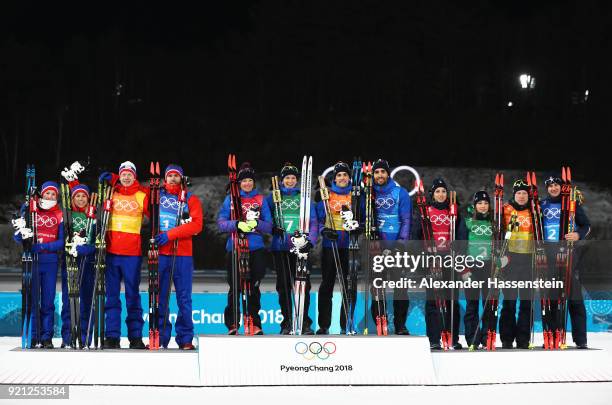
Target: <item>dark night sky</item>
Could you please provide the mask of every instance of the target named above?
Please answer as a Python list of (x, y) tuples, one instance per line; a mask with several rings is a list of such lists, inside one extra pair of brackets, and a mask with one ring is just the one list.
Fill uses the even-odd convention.
[[(594, 162), (608, 157), (596, 136), (609, 133), (610, 64), (612, 7), (607, 1), (482, 1), (461, 5), (454, 1), (279, 1), (207, 2), (197, 9), (169, 5), (133, 4), (68, 5), (58, 2), (4, 1), (0, 7), (0, 149), (3, 163), (0, 169), (15, 189), (20, 188), (25, 162), (35, 162), (45, 176), (57, 175), (57, 166), (90, 156), (94, 168), (115, 168), (120, 161), (130, 158), (143, 167), (148, 160), (178, 161), (193, 175), (224, 173), (227, 152), (233, 151), (262, 171), (275, 169), (287, 160), (297, 161), (304, 152), (312, 153), (321, 166), (359, 154), (370, 160), (384, 156), (393, 162), (417, 165), (488, 167), (548, 170), (570, 163), (576, 176), (610, 184), (608, 177)], [(524, 71), (537, 77), (535, 90), (521, 91), (517, 76)]]

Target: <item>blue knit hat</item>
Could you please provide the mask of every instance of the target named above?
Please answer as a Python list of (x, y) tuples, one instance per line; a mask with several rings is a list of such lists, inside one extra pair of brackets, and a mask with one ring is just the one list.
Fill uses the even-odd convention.
[(73, 197), (79, 192), (84, 192), (88, 198), (90, 195), (90, 189), (84, 184), (78, 184), (71, 189), (71, 197)]
[(41, 189), (41, 194), (42, 196), (45, 192), (50, 190), (55, 191), (56, 195), (59, 195), (59, 187), (57, 183), (52, 181), (48, 181), (44, 183), (43, 182)]
[(173, 173), (177, 174), (182, 178), (184, 174), (182, 167), (178, 165), (174, 164), (170, 164), (166, 167), (165, 171), (164, 178), (168, 176), (168, 174)]

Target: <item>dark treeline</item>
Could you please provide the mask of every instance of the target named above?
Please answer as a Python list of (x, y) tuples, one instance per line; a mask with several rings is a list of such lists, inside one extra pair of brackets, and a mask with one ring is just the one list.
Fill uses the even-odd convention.
[[(103, 10), (74, 8), (54, 2), (4, 2), (0, 14), (0, 169), (15, 192), (20, 190), (25, 162), (36, 162), (42, 177), (58, 176), (57, 167), (90, 156), (93, 169), (114, 169), (122, 160), (131, 159), (143, 170), (150, 159), (180, 162), (191, 176), (224, 173), (226, 152), (233, 151), (262, 171), (276, 169), (286, 159), (296, 160), (305, 152), (314, 154), (319, 167), (360, 154), (372, 160), (383, 155), (393, 164), (515, 168), (546, 170), (570, 163), (579, 178), (590, 178), (608, 185), (608, 174), (597, 168), (608, 152), (596, 142), (596, 136), (609, 134), (610, 64), (612, 4), (594, 0), (528, 2), (479, 1), (465, 5), (455, 1), (277, 1), (209, 2), (200, 10), (128, 5)], [(534, 90), (521, 90), (518, 77), (525, 72), (537, 78)]]

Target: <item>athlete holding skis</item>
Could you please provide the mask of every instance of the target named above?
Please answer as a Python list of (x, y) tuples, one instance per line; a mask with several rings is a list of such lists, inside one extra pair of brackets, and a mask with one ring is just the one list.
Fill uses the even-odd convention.
[[(265, 200), (269, 210), (274, 216), (273, 240), (270, 247), (276, 272), (276, 288), (283, 318), (280, 334), (287, 335), (291, 333), (293, 316), (292, 312), (292, 298), (293, 280), (295, 279), (297, 255), (288, 253), (293, 247), (291, 237), (299, 227), (300, 203), (301, 197), (300, 188), (296, 187), (300, 176), (298, 168), (290, 163), (285, 163), (281, 169), (279, 175), (281, 183), (279, 189), (281, 200), (277, 211), (275, 206), (274, 195), (270, 194)], [(312, 321), (308, 314), (310, 299), (310, 277), (307, 277), (305, 287), (303, 327), (301, 333), (305, 335), (312, 335)], [(311, 204), (310, 215), (310, 222), (307, 249), (302, 248), (300, 252), (305, 253), (315, 245), (317, 240), (318, 225), (315, 208)]]
[(194, 350), (192, 342), (194, 331), (192, 316), (192, 285), (193, 275), (192, 238), (203, 230), (203, 215), (201, 202), (198, 197), (187, 191), (182, 167), (171, 163), (166, 167), (164, 177), (165, 181), (160, 193), (160, 207), (159, 216), (160, 232), (155, 239), (159, 247), (159, 271), (160, 287), (159, 326), (161, 333), (161, 346), (167, 348), (170, 339), (172, 326), (168, 318), (169, 313), (168, 306), (172, 282), (175, 286), (178, 312), (175, 324), (176, 342), (181, 350)]
[(105, 326), (106, 330), (104, 344), (105, 349), (120, 349), (121, 323), (121, 308), (120, 295), (121, 279), (124, 281), (127, 312), (126, 322), (130, 344), (130, 349), (146, 349), (142, 339), (144, 320), (139, 288), (142, 257), (141, 248), (141, 230), (143, 215), (148, 215), (148, 196), (147, 189), (138, 183), (136, 168), (132, 162), (126, 161), (120, 165), (118, 175), (106, 172), (101, 174), (99, 182), (108, 181), (114, 188), (112, 208), (107, 236), (107, 251), (105, 280), (106, 284)]
[[(80, 347), (88, 346), (87, 337), (88, 323), (94, 285), (94, 261), (95, 247), (93, 243), (95, 239), (95, 213), (90, 202), (90, 190), (86, 185), (78, 183), (74, 177), (67, 178), (70, 184), (69, 201), (61, 203), (68, 205), (63, 209), (70, 210), (69, 216), (71, 220), (70, 227), (72, 245), (65, 253), (65, 258), (62, 268), (62, 309), (61, 313), (62, 323), (61, 333), (62, 337), (62, 348), (75, 348), (76, 339), (80, 339)], [(79, 323), (80, 337), (72, 336), (71, 307), (69, 296), (73, 288), (77, 288), (79, 300), (79, 316), (77, 320)], [(77, 267), (76, 280), (68, 277), (67, 262), (73, 260), (67, 256), (76, 254), (76, 259), (73, 264)], [(68, 285), (70, 281), (72, 285), (70, 289)]]
[[(31, 330), (29, 348), (41, 347), (47, 349), (53, 349), (54, 317), (55, 308), (54, 304), (56, 289), (56, 283), (58, 264), (58, 253), (64, 249), (64, 235), (62, 211), (57, 204), (59, 189), (58, 183), (47, 181), (41, 186), (40, 199), (34, 197), (30, 202), (30, 207), (23, 206), (21, 213), (23, 217), (34, 214), (35, 220), (32, 224), (32, 232), (35, 239), (31, 250), (34, 255), (31, 296), (32, 307), (31, 316)], [(14, 240), (18, 243), (23, 243), (22, 232), (18, 231), (14, 236)]]
[[(506, 274), (505, 280), (532, 280), (532, 273), (534, 246), (534, 228), (530, 208), (529, 184), (522, 179), (517, 179), (513, 184), (513, 197), (503, 206), (504, 224), (504, 230), (514, 214), (518, 223), (518, 231), (512, 232), (508, 246), (508, 266), (503, 270)], [(522, 289), (517, 290), (503, 289), (504, 300), (500, 316), (499, 329), (503, 349), (512, 349), (515, 339), (518, 349), (529, 349), (530, 336), (533, 320), (531, 314), (531, 292), (527, 292)], [(520, 303), (518, 320), (516, 316), (516, 300), (518, 296)]]
[[(332, 310), (332, 296), (336, 278), (340, 271), (343, 279), (339, 281), (343, 295), (343, 303), (340, 316), (340, 325), (342, 330), (346, 331), (346, 322), (348, 307), (346, 300), (346, 292), (348, 265), (348, 253), (349, 241), (348, 232), (343, 229), (343, 220), (341, 214), (344, 209), (351, 209), (351, 192), (350, 169), (346, 163), (339, 162), (334, 165), (333, 180), (328, 201), (321, 201), (317, 204), (316, 209), (320, 232), (322, 238), (322, 256), (321, 261), (322, 281), (319, 289), (318, 306), (319, 310), (318, 317), (319, 328), (315, 334), (322, 335), (327, 335), (331, 324)], [(325, 206), (327, 202), (330, 210), (331, 217), (327, 216)], [(338, 257), (333, 251), (337, 248)]]
[[(407, 190), (398, 184), (390, 178), (390, 165), (385, 159), (379, 159), (372, 165), (374, 184), (374, 208), (377, 227), (378, 238), (383, 241), (391, 241), (406, 240), (410, 238), (411, 227), (412, 201)], [(394, 290), (393, 308), (394, 312), (394, 327), (396, 335), (410, 335), (405, 325), (409, 306), (409, 300), (406, 291), (398, 288)], [(371, 310), (374, 321), (377, 315), (376, 305), (372, 305)]]
[[(562, 225), (562, 217), (569, 211), (569, 207), (562, 203), (562, 187), (567, 184), (571, 189), (571, 180), (555, 176), (550, 176), (544, 181), (549, 196), (541, 202), (545, 240), (547, 242), (548, 264), (558, 279), (564, 279), (565, 274), (558, 274), (567, 270), (570, 275), (570, 280), (564, 280), (571, 283), (568, 297), (553, 297), (553, 301), (558, 301), (561, 305), (557, 306), (554, 302), (552, 306), (556, 329), (564, 334), (565, 328), (565, 309), (563, 305), (567, 305), (571, 321), (573, 341), (579, 349), (587, 349), (587, 343), (586, 322), (587, 324), (586, 312), (581, 289), (576, 282), (579, 276), (575, 268), (564, 269), (565, 261), (559, 268), (559, 273), (553, 270), (559, 264), (556, 259), (561, 247), (566, 248), (564, 244), (558, 244), (560, 237), (569, 242), (586, 239), (590, 231), (590, 222), (579, 200), (575, 205), (575, 229), (571, 232), (566, 231), (568, 224)], [(555, 346), (559, 347), (559, 336), (555, 336)]]
[[(463, 280), (470, 280), (482, 282), (482, 289), (465, 289), (466, 303), (466, 309), (464, 317), (465, 337), (468, 346), (477, 348), (481, 344), (486, 347), (487, 343), (487, 331), (490, 323), (498, 321), (490, 319), (493, 315), (491, 305), (486, 302), (488, 295), (487, 279), (491, 268), (491, 243), (493, 231), (491, 200), (487, 191), (482, 190), (475, 193), (472, 200), (472, 205), (468, 206), (465, 222), (465, 231), (459, 236), (459, 240), (467, 242), (467, 255), (473, 257), (479, 257), (485, 264), (480, 268), (475, 267), (464, 271), (461, 275)], [(485, 311), (482, 327), (478, 327), (479, 320), (480, 298)]]
[[(461, 350), (462, 346), (459, 342), (459, 335), (460, 313), (456, 293), (452, 301), (440, 296), (444, 292), (427, 289), (426, 294), (427, 299), (425, 307), (426, 332), (430, 342), (430, 349), (435, 350), (446, 350), (451, 347), (456, 350)], [(443, 179), (437, 177), (433, 182), (429, 192), (430, 196), (429, 204), (423, 207), (427, 216), (431, 232), (429, 236), (432, 253), (444, 255), (451, 254), (451, 242), (464, 232), (460, 229), (464, 226), (462, 219), (455, 215), (455, 223), (454, 236), (452, 232), (452, 206), (449, 197), (448, 187)], [(421, 212), (421, 221), (416, 222), (413, 233), (413, 239), (425, 239), (422, 214)], [(455, 269), (445, 269), (441, 276), (446, 280), (452, 280), (455, 276)], [(444, 346), (439, 343), (442, 337)], [(434, 277), (439, 276), (433, 273)]]
[[(262, 335), (261, 320), (258, 313), (261, 306), (259, 285), (265, 274), (266, 261), (263, 236), (272, 232), (272, 219), (268, 205), (263, 203), (264, 198), (255, 187), (255, 170), (247, 163), (243, 163), (238, 173), (237, 178), (240, 189), (239, 193), (241, 205), (246, 220), (231, 220), (231, 199), (229, 194), (224, 200), (217, 217), (217, 223), (220, 231), (226, 233), (244, 233), (248, 241), (248, 265), (252, 290), (249, 297), (247, 317), (251, 316), (253, 329), (247, 333), (254, 335)], [(234, 246), (231, 234), (226, 243), (228, 279), (229, 288), (227, 305), (224, 312), (225, 323), (230, 335), (237, 335), (239, 326), (239, 320), (235, 318), (235, 313), (241, 314), (239, 308), (235, 302), (234, 294), (239, 294), (234, 285), (234, 267), (232, 257)], [(247, 290), (241, 292), (247, 295)]]

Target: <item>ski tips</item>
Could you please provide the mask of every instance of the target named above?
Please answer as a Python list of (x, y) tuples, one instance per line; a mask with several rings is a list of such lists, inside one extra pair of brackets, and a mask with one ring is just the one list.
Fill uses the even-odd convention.
[(497, 172), (495, 178), (495, 184), (496, 188), (502, 188), (503, 190), (504, 184), (504, 174), (500, 172)]
[(529, 187), (536, 187), (537, 183), (536, 177), (536, 173), (534, 172), (527, 171), (526, 177), (526, 181)]
[(228, 157), (227, 165), (229, 169), (234, 170), (236, 170), (236, 155), (234, 154), (229, 154)]
[(160, 165), (158, 160), (157, 162), (151, 161), (150, 164), (150, 169), (149, 171), (151, 176), (159, 176), (160, 174)]
[(415, 180), (415, 188), (417, 191), (417, 193), (424, 193), (424, 191), (423, 180), (421, 179), (417, 180)]

